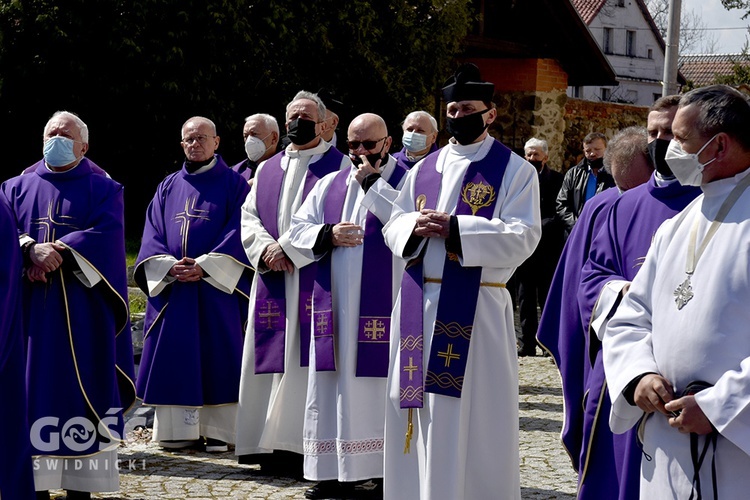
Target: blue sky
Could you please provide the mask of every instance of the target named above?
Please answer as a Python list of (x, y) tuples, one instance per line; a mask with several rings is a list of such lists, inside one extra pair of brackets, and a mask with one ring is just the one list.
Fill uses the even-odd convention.
[[(737, 53), (741, 51), (748, 33), (746, 29), (719, 29), (723, 28), (730, 28), (747, 27), (750, 23), (750, 18), (742, 20), (741, 18), (745, 11), (735, 9), (728, 12), (723, 6), (720, 0), (682, 0), (682, 12), (693, 11), (701, 17), (706, 27), (713, 33), (717, 41), (715, 53)], [(699, 51), (700, 46), (694, 50)]]

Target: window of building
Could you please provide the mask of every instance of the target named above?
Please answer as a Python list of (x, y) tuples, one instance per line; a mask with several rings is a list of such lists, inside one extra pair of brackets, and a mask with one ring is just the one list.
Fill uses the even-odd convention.
[(625, 0), (617, 0), (617, 6), (620, 7), (624, 7), (625, 5)]
[(607, 88), (601, 88), (600, 91), (600, 100), (603, 101), (609, 101), (611, 97), (611, 90)]
[(632, 57), (636, 57), (636, 32), (629, 30), (626, 33), (626, 55)]
[(649, 48), (647, 51), (647, 55), (648, 59), (653, 59), (653, 49)]
[(603, 50), (605, 54), (612, 54), (613, 34), (613, 28), (603, 28)]
[(583, 90), (581, 86), (577, 86), (573, 87), (573, 97), (576, 98), (581, 98), (583, 93)]
[(653, 100), (654, 102), (663, 96), (662, 95), (661, 93), (660, 93), (653, 93)]

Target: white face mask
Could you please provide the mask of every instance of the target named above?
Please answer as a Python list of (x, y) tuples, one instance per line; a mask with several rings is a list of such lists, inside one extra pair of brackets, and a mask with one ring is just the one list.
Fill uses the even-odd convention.
[(665, 156), (665, 160), (672, 171), (674, 175), (683, 186), (700, 186), (702, 183), (703, 171), (705, 167), (717, 159), (714, 158), (705, 163), (701, 163), (698, 158), (701, 152), (712, 142), (716, 135), (715, 135), (703, 145), (698, 152), (690, 154), (685, 152), (676, 140), (671, 140)]
[(427, 146), (427, 135), (411, 131), (405, 131), (403, 134), (402, 142), (406, 149), (410, 152), (416, 152), (423, 151)]
[[(256, 162), (261, 158), (267, 149), (267, 147), (263, 141), (265, 137), (263, 139), (255, 136), (248, 136), (248, 137), (245, 143), (245, 150), (249, 160)], [(266, 137), (267, 137), (271, 134), (269, 134)]]

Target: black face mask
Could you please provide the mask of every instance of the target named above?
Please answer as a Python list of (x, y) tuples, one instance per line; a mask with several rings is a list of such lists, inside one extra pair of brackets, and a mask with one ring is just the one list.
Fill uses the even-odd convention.
[(300, 146), (307, 144), (314, 140), (317, 136), (315, 130), (316, 122), (302, 118), (297, 118), (289, 123), (287, 136), (293, 144)]
[(472, 144), (490, 125), (484, 123), (483, 115), (488, 112), (491, 108), (457, 118), (447, 118), (446, 128), (449, 133), (459, 144), (464, 145)]
[(542, 170), (543, 166), (543, 162), (540, 160), (527, 160), (530, 164), (534, 166), (537, 171), (538, 172), (540, 172)]
[(668, 148), (671, 141), (663, 139), (656, 139), (648, 144), (648, 151), (654, 165), (658, 173), (665, 177), (674, 177), (673, 173), (666, 162), (665, 157)]
[(591, 160), (587, 160), (589, 166), (593, 169), (598, 170), (603, 168), (603, 158), (596, 158), (598, 159)]
[[(381, 168), (385, 166), (386, 161), (387, 161), (385, 157), (381, 156), (385, 147), (385, 142), (379, 152), (370, 154), (364, 155), (367, 159), (370, 164), (373, 168)], [(354, 166), (359, 167), (363, 162), (359, 155), (354, 154), (350, 152), (349, 156)], [(376, 167), (377, 160), (382, 160), (380, 165)]]

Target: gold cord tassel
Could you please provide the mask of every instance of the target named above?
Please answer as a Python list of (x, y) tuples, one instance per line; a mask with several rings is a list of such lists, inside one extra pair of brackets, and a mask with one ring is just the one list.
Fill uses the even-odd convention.
[(410, 454), (410, 445), (413, 433), (413, 419), (412, 421), (413, 413), (413, 408), (408, 408), (408, 420), (407, 429), (406, 433), (405, 440), (404, 454)]

